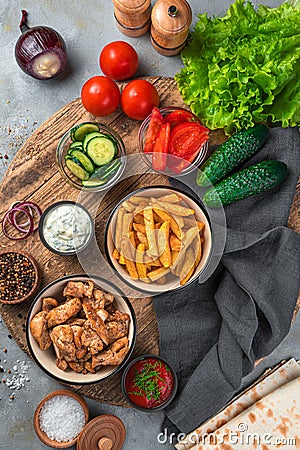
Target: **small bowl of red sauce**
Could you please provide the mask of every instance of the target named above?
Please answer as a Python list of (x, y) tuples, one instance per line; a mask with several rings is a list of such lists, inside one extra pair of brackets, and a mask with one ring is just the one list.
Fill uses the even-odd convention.
[(130, 405), (139, 410), (146, 412), (155, 412), (163, 409), (172, 402), (176, 394), (178, 383), (176, 374), (172, 368), (166, 360), (159, 356), (149, 354), (141, 356), (133, 360), (127, 367), (123, 373), (122, 380), (122, 388), (124, 396)]

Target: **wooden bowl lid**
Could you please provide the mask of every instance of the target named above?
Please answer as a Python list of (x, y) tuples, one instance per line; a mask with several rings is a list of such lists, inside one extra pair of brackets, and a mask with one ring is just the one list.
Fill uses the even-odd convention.
[(44, 398), (42, 400), (37, 407), (35, 411), (33, 420), (34, 424), (34, 429), (38, 437), (42, 442), (50, 447), (55, 448), (68, 448), (72, 446), (77, 442), (78, 436), (72, 440), (68, 442), (60, 442), (50, 439), (44, 431), (40, 427), (39, 415), (42, 408), (48, 400), (56, 396), (68, 396), (78, 401), (82, 407), (84, 412), (85, 418), (85, 424), (87, 424), (89, 417), (89, 411), (88, 406), (86, 402), (83, 397), (73, 391), (61, 389), (53, 392), (49, 394)]
[(121, 450), (125, 441), (126, 431), (124, 424), (119, 418), (113, 415), (101, 415), (90, 421), (84, 428), (77, 441), (77, 450)]
[(192, 21), (192, 12), (189, 4), (184, 0), (158, 0), (155, 4), (152, 9), (151, 17), (152, 25), (156, 31), (164, 35), (172, 35), (179, 32), (188, 31)]

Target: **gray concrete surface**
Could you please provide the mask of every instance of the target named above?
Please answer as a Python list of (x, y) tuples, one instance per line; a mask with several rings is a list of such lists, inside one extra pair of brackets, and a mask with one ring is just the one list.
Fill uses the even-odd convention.
[[(1, 60), (0, 83), (0, 154), (6, 158), (0, 158), (0, 177), (2, 178), (10, 162), (22, 144), (38, 126), (56, 111), (67, 103), (80, 95), (81, 86), (91, 76), (100, 74), (98, 59), (101, 48), (108, 42), (119, 39), (127, 40), (137, 49), (140, 59), (139, 76), (148, 75), (157, 75), (172, 76), (178, 71), (182, 64), (179, 56), (168, 58), (162, 56), (155, 52), (150, 43), (148, 35), (137, 39), (131, 39), (124, 36), (117, 30), (113, 17), (112, 2), (108, 0), (84, 0), (80, 1), (64, 0), (26, 0), (22, 2), (14, 0), (0, 0), (0, 26)], [(0, 373), (0, 381), (4, 379), (9, 383), (0, 383), (0, 449), (38, 450), (46, 448), (35, 435), (32, 422), (34, 411), (40, 400), (48, 393), (61, 386), (48, 377), (22, 352), (11, 338), (2, 320), (0, 326), (0, 364), (5, 372)], [(57, 81), (37, 81), (22, 73), (14, 60), (14, 45), (19, 35), (18, 26), (23, 8), (29, 11), (29, 25), (48, 25), (58, 30), (63, 36), (67, 44), (70, 65), (66, 77)], [(104, 413), (117, 414), (124, 422), (128, 432), (124, 450), (158, 450), (162, 448), (166, 450), (173, 448), (170, 444), (158, 444), (157, 439), (164, 413), (147, 414), (102, 404), (88, 400), (92, 417)], [(269, 355), (244, 381), (245, 386), (258, 376), (265, 368), (273, 365), (282, 359), (293, 356), (300, 359), (300, 318), (299, 316), (287, 337), (273, 354)], [(209, 15), (222, 15), (230, 4), (230, 0), (190, 0), (193, 13), (193, 23), (195, 23), (197, 14), (207, 11)], [(11, 389), (8, 385), (16, 373), (20, 389)], [(277, 0), (262, 3), (276, 6), (281, 2)], [(24, 374), (21, 378), (22, 366)]]

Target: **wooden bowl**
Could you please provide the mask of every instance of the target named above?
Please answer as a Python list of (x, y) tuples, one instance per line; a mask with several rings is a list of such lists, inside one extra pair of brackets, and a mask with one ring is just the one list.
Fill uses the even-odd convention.
[(79, 395), (71, 391), (67, 390), (57, 390), (47, 395), (38, 405), (35, 411), (33, 420), (34, 424), (34, 429), (38, 437), (42, 442), (50, 447), (55, 448), (68, 448), (76, 444), (78, 438), (81, 432), (79, 432), (78, 436), (72, 440), (67, 442), (60, 442), (50, 439), (45, 432), (41, 430), (40, 426), (39, 417), (40, 412), (45, 403), (50, 399), (56, 396), (68, 396), (78, 401), (82, 407), (84, 412), (85, 418), (85, 426), (88, 422), (89, 418), (89, 411), (88, 406), (85, 400)]
[(28, 253), (24, 251), (19, 250), (17, 251), (8, 250), (0, 252), (0, 256), (6, 254), (12, 254), (10, 253), (23, 255), (25, 257), (30, 261), (34, 268), (35, 274), (35, 281), (30, 291), (23, 297), (16, 299), (7, 301), (0, 298), (0, 303), (10, 305), (21, 303), (26, 301), (33, 297), (36, 293), (40, 286), (42, 278), (41, 272), (38, 264), (34, 257)]

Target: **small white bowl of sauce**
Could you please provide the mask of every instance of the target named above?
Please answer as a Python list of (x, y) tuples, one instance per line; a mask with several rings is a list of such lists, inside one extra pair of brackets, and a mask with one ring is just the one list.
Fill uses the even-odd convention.
[(39, 222), (39, 232), (40, 238), (45, 247), (52, 252), (63, 256), (74, 255), (86, 248), (90, 241), (94, 230), (93, 221), (90, 214), (86, 208), (78, 203), (71, 201), (60, 201), (49, 206), (42, 215)]

